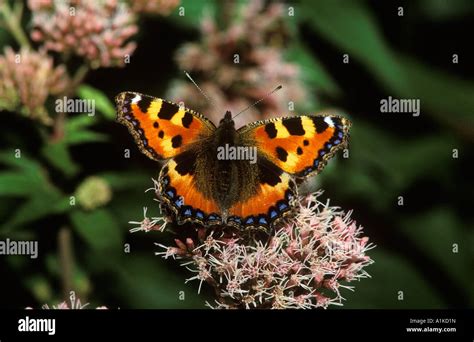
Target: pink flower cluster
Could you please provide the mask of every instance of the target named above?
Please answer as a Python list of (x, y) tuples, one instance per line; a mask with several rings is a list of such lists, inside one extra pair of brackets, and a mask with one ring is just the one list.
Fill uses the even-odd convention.
[(75, 54), (87, 60), (92, 68), (104, 67), (121, 66), (125, 64), (126, 58), (134, 52), (137, 44), (127, 41), (139, 30), (135, 23), (135, 17), (133, 13), (125, 2), (116, 0), (65, 0), (61, 1), (45, 0), (29, 0), (28, 4), (32, 12), (32, 19), (33, 29), (30, 36), (34, 41), (42, 43), (47, 50), (59, 52), (66, 55)]
[[(89, 304), (90, 303), (82, 304), (80, 299), (75, 297), (77, 296), (76, 295), (74, 291), (70, 291), (70, 296), (68, 301), (64, 301), (56, 305), (52, 305), (51, 308), (48, 304), (44, 304), (41, 309), (49, 309), (68, 310), (66, 309), (78, 310), (85, 309)], [(97, 309), (107, 309), (107, 307), (105, 306), (101, 306), (96, 308)], [(34, 308), (28, 307), (25, 309), (32, 309)]]
[(0, 55), (0, 109), (13, 111), (18, 110), (23, 114), (34, 119), (37, 119), (46, 124), (51, 124), (52, 120), (44, 106), (49, 94), (58, 95), (65, 91), (70, 83), (70, 80), (63, 64), (55, 67), (52, 58), (48, 56), (43, 49), (38, 52), (23, 48), (19, 52), (15, 52), (9, 47), (5, 47), (4, 55)]
[[(207, 283), (213, 287), (217, 297), (215, 303), (207, 303), (212, 308), (272, 308), (276, 309), (297, 308), (309, 309), (320, 307), (326, 308), (330, 305), (342, 305), (343, 298), (341, 288), (354, 289), (346, 283), (369, 276), (364, 268), (374, 261), (365, 253), (373, 247), (362, 234), (362, 228), (340, 209), (318, 201), (319, 192), (300, 199), (300, 204), (294, 215), (281, 224), (270, 237), (263, 238), (239, 232), (227, 233), (198, 229), (197, 237), (190, 237), (183, 240), (175, 239), (176, 246), (168, 246), (160, 245), (165, 251), (156, 253), (166, 258), (171, 257), (183, 260), (182, 265), (196, 274), (186, 281), (197, 280), (202, 284)], [(159, 227), (157, 218), (146, 218), (136, 230), (163, 230), (163, 226)]]
[(298, 79), (299, 69), (297, 65), (283, 61), (282, 52), (289, 33), (284, 24), (286, 12), (283, 4), (273, 3), (266, 6), (262, 0), (252, 0), (237, 13), (239, 6), (232, 7), (225, 29), (219, 27), (215, 20), (209, 17), (203, 20), (201, 28), (201, 42), (185, 44), (178, 52), (176, 57), (179, 67), (196, 76), (196, 81), (203, 90), (213, 100), (211, 105), (203, 97), (197, 96), (196, 90), (191, 83), (180, 82), (172, 89), (169, 96), (178, 101), (183, 101), (186, 106), (210, 116), (215, 122), (219, 121), (226, 110), (236, 113), (263, 97), (279, 84), (284, 86), (278, 94), (267, 98), (256, 107), (250, 109), (244, 117), (236, 117), (236, 127), (248, 122), (289, 113), (288, 103), (291, 101), (295, 103), (304, 99), (306, 95), (303, 85)]

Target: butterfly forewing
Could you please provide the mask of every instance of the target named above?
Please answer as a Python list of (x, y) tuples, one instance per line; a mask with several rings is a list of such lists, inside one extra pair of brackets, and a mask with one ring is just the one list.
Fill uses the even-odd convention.
[(116, 98), (116, 102), (118, 114), (117, 120), (129, 129), (141, 151), (149, 157), (155, 160), (161, 160), (173, 157), (184, 151), (186, 147), (194, 143), (207, 136), (211, 135), (215, 128), (214, 124), (203, 116), (195, 112), (177, 104), (142, 94), (131, 92), (122, 92)]
[(238, 131), (248, 144), (257, 146), (259, 152), (285, 172), (298, 177), (306, 177), (321, 171), (327, 162), (336, 152), (347, 144), (348, 137), (351, 124), (349, 120), (335, 115), (305, 115), (296, 117), (278, 118), (253, 123), (243, 127)]

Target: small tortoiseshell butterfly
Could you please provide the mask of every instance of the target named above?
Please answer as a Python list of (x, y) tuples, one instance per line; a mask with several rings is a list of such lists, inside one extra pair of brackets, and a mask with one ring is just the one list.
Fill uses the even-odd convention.
[[(141, 151), (150, 158), (159, 161), (166, 161), (160, 172), (158, 182), (158, 195), (166, 212), (179, 224), (187, 222), (197, 223), (206, 227), (213, 225), (227, 225), (242, 229), (262, 229), (268, 231), (283, 217), (291, 212), (296, 205), (297, 195), (296, 180), (300, 180), (320, 172), (335, 152), (347, 144), (350, 120), (334, 115), (309, 115), (272, 119), (254, 122), (236, 130), (231, 114), (228, 110), (217, 128), (210, 120), (191, 110), (161, 99), (133, 92), (122, 92), (116, 98), (118, 121), (128, 127)], [(218, 158), (218, 149), (224, 146), (252, 148), (257, 152), (256, 164), (246, 160), (223, 160)]]

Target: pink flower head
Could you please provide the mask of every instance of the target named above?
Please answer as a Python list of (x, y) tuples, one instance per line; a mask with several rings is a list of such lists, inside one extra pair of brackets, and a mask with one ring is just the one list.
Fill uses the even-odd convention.
[(29, 0), (28, 4), (33, 13), (33, 29), (30, 36), (34, 41), (41, 42), (46, 49), (65, 54), (75, 54), (86, 59), (93, 68), (101, 67), (124, 66), (126, 60), (135, 50), (136, 44), (128, 40), (139, 30), (135, 24), (135, 17), (125, 2), (114, 0), (104, 0), (100, 1), (90, 0), (68, 0), (39, 3), (35, 0)]
[(239, 116), (235, 118), (237, 128), (248, 122), (259, 120), (289, 112), (289, 101), (296, 103), (305, 99), (306, 95), (297, 65), (285, 61), (283, 57), (283, 49), (290, 32), (284, 24), (284, 8), (282, 4), (274, 4), (264, 5), (263, 1), (252, 0), (243, 6), (233, 6), (230, 2), (225, 4), (231, 13), (222, 30), (212, 17), (203, 18), (201, 25), (201, 42), (185, 44), (178, 52), (176, 56), (177, 63), (181, 69), (188, 71), (192, 75), (197, 75), (196, 80), (199, 85), (212, 100), (212, 105), (202, 97), (197, 95), (197, 89), (191, 84), (179, 81), (170, 92), (169, 97), (184, 102), (186, 106), (204, 114), (217, 123), (221, 118), (223, 113), (228, 110), (235, 114), (265, 96), (276, 86), (284, 85), (277, 95), (268, 97), (257, 106), (249, 109), (244, 116)]
[(369, 276), (364, 268), (374, 261), (365, 253), (373, 247), (362, 234), (362, 229), (345, 213), (338, 208), (319, 201), (320, 192), (301, 198), (293, 216), (287, 218), (266, 238), (257, 237), (253, 234), (215, 229), (207, 231), (207, 235), (176, 239), (176, 246), (159, 245), (165, 251), (156, 253), (166, 258), (171, 256), (182, 261), (182, 265), (195, 274), (186, 281), (199, 280), (199, 290), (204, 282), (215, 288), (216, 302), (208, 305), (214, 308), (298, 308), (307, 309), (321, 307), (326, 308), (330, 305), (343, 305), (343, 289), (354, 289), (346, 284)]
[[(41, 307), (44, 309), (48, 309), (69, 310), (69, 309), (78, 310), (85, 309), (89, 304), (90, 303), (82, 304), (80, 299), (76, 297), (75, 291), (71, 291), (69, 299), (58, 304), (50, 306), (47, 304), (45, 304)], [(96, 308), (97, 309), (109, 309), (105, 306), (101, 306)], [(25, 309), (32, 309), (34, 308), (28, 307)]]
[(18, 111), (31, 118), (36, 119), (45, 124), (51, 124), (52, 120), (44, 106), (49, 95), (60, 95), (68, 86), (70, 82), (66, 69), (63, 65), (55, 67), (53, 63), (53, 59), (46, 54), (43, 49), (38, 52), (23, 48), (19, 52), (15, 52), (9, 47), (5, 47), (4, 55), (0, 55), (0, 110)]

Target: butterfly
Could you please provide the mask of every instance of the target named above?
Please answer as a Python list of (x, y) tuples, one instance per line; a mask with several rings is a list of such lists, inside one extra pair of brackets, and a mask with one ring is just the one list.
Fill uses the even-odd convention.
[[(159, 174), (157, 192), (162, 207), (172, 220), (180, 224), (189, 222), (206, 227), (217, 225), (231, 226), (243, 230), (255, 229), (269, 231), (283, 218), (294, 211), (298, 195), (297, 182), (320, 172), (336, 151), (346, 146), (351, 124), (348, 119), (334, 115), (310, 115), (276, 118), (254, 122), (237, 129), (229, 111), (227, 111), (217, 127), (206, 117), (182, 106), (165, 100), (134, 92), (122, 92), (116, 96), (117, 120), (128, 128), (141, 152), (153, 160), (165, 162)], [(254, 152), (254, 160), (231, 158), (237, 156), (239, 151), (244, 158)], [(224, 159), (225, 151), (231, 151)]]

